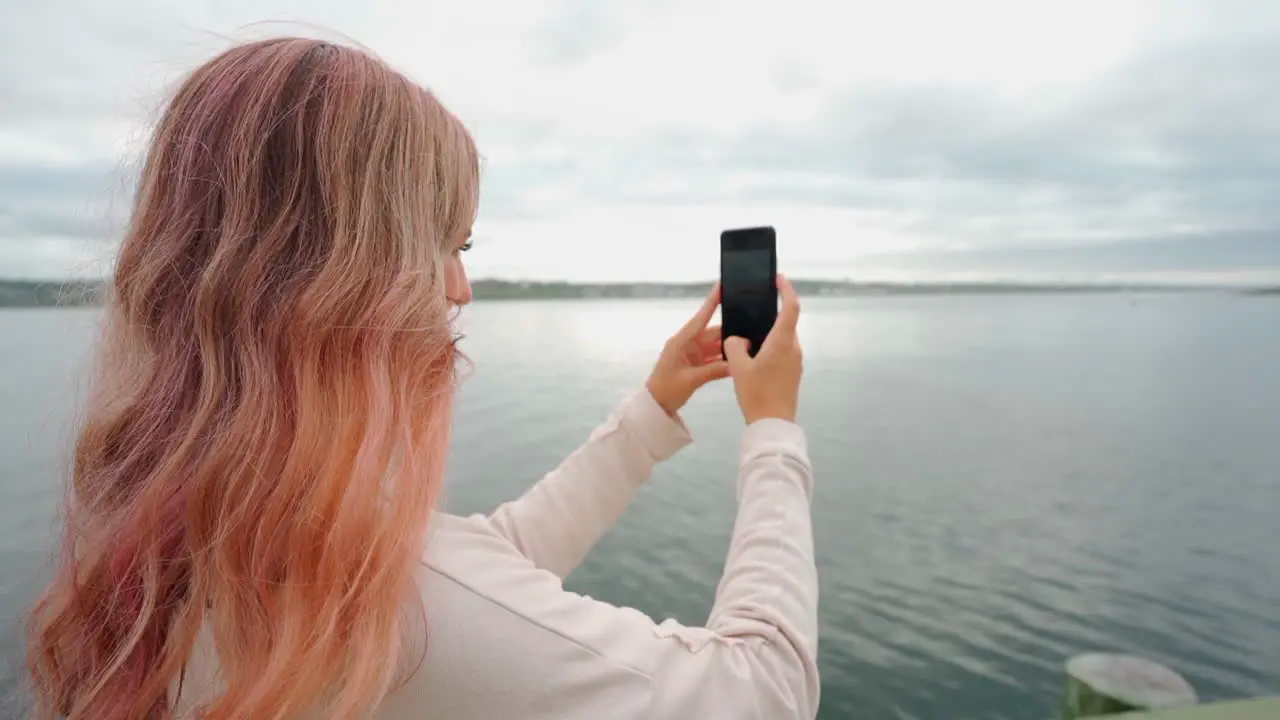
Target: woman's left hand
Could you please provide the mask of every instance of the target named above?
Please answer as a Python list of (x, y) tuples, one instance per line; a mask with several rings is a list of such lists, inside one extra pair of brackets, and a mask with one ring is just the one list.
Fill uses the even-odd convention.
[(700, 387), (711, 381), (726, 377), (730, 371), (722, 355), (721, 326), (707, 326), (720, 302), (720, 285), (716, 283), (699, 311), (674, 335), (665, 344), (663, 350), (646, 383), (649, 392), (668, 415), (674, 417)]

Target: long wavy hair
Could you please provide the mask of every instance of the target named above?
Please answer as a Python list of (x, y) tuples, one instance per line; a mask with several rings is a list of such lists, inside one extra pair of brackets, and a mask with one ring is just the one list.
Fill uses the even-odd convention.
[(430, 93), (362, 50), (288, 37), (240, 45), (212, 59), (182, 82), (154, 131), (110, 289), (89, 405), (77, 440), (65, 514), (66, 536), (55, 578), (30, 614), (28, 660), (39, 718), (100, 719), (173, 718), (177, 685), (200, 632), (212, 634), (223, 690), (196, 710), (199, 717), (228, 720), (285, 718), (316, 711), (335, 718), (368, 714), (395, 685), (408, 643), (406, 605), (431, 512), (441, 487), (457, 358), (444, 282), (446, 260), (475, 218), (479, 159), (468, 131)]

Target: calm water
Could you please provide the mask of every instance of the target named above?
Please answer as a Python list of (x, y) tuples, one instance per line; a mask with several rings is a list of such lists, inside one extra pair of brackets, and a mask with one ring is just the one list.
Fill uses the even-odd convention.
[[(822, 591), (823, 718), (1045, 718), (1055, 714), (1065, 657), (1085, 650), (1135, 651), (1169, 663), (1185, 674), (1207, 699), (1280, 693), (1280, 300), (1203, 296), (902, 297), (808, 300), (802, 327), (808, 359), (801, 421), (808, 429), (818, 484), (814, 513)], [(477, 364), (460, 403), (448, 500), (456, 512), (480, 511), (519, 493), (576, 446), (619, 398), (641, 382), (662, 340), (693, 310), (693, 301), (483, 303), (466, 311), (464, 347)], [(693, 624), (704, 621), (723, 562), (734, 513), (732, 484), (739, 422), (727, 383), (704, 391), (685, 413), (698, 442), (659, 469), (626, 517), (568, 583), (573, 590)], [(0, 311), (0, 607), (1, 691), (12, 687), (18, 652), (12, 627), (37, 585), (80, 375), (96, 317), (93, 311)]]

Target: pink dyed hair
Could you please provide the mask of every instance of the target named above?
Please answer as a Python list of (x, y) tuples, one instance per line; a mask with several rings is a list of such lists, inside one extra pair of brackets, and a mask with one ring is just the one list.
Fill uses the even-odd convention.
[(111, 286), (89, 407), (76, 445), (62, 556), (54, 579), (29, 616), (28, 662), (40, 718), (108, 719), (173, 717), (176, 686), (200, 630), (211, 631), (225, 688), (197, 710), (208, 719), (283, 718), (317, 710), (335, 718), (366, 714), (394, 687), (409, 641), (405, 609), (443, 472), (456, 358), (444, 285), (444, 261), (475, 219), (479, 157), (468, 131), (432, 95), (366, 52), (308, 39), (283, 38), (240, 45), (201, 66), (181, 84), (154, 132)]

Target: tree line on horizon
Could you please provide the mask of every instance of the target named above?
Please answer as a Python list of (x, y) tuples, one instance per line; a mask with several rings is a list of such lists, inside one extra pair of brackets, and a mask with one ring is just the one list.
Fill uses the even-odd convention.
[[(1191, 289), (1178, 285), (1003, 282), (905, 282), (793, 279), (792, 283), (800, 295), (938, 294), (1154, 291)], [(699, 297), (709, 291), (712, 281), (673, 283), (582, 283), (563, 281), (532, 281), (493, 279), (477, 279), (472, 282), (473, 295), (476, 300), (527, 299), (576, 299)], [(105, 289), (105, 280), (40, 281), (0, 279), (0, 307), (78, 307), (100, 305)], [(1243, 289), (1250, 294), (1280, 294), (1280, 286)]]

